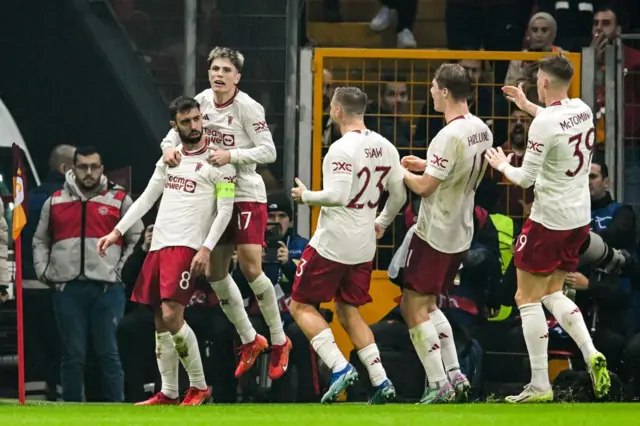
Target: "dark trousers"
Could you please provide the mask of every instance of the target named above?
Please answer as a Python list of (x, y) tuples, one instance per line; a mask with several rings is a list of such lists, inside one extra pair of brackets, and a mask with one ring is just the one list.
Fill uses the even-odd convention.
[[(448, 48), (452, 50), (479, 50), (483, 48), (490, 51), (522, 51), (525, 34), (533, 4), (532, 0), (516, 0), (510, 8), (502, 5), (495, 7), (487, 7), (480, 0), (474, 6), (452, 4), (448, 0), (445, 15), (446, 32)], [(509, 61), (497, 61), (494, 66), (496, 83), (504, 82), (509, 64)]]
[(417, 0), (381, 0), (382, 4), (390, 9), (396, 10), (398, 17), (396, 32), (400, 32), (407, 28), (412, 31), (417, 12)]
[(106, 285), (101, 283), (88, 281), (72, 281), (60, 287), (53, 296), (54, 310), (61, 341), (61, 382), (63, 389), (63, 400), (68, 401), (82, 401), (84, 390), (84, 374), (89, 338), (90, 336), (101, 371), (101, 379), (104, 401), (119, 402), (124, 401), (123, 374), (116, 339), (116, 328), (124, 313), (125, 297), (123, 286), (119, 284)]
[(57, 396), (56, 388), (60, 378), (60, 349), (59, 336), (53, 309), (53, 290), (47, 289), (23, 289), (24, 325), (25, 362), (25, 378), (27, 383), (42, 382), (46, 384), (48, 400), (55, 400)]

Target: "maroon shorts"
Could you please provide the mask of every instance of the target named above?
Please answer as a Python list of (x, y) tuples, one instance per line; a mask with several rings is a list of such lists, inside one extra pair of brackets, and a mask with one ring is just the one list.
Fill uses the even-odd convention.
[(414, 234), (409, 245), (406, 263), (403, 273), (403, 287), (420, 294), (434, 295), (438, 295), (446, 291), (453, 285), (455, 278), (466, 252), (455, 253), (451, 254), (438, 251)]
[(373, 261), (352, 265), (342, 264), (322, 257), (313, 247), (307, 246), (303, 252), (297, 267), (291, 298), (296, 302), (314, 305), (325, 302), (329, 302), (333, 300), (354, 306), (362, 306), (372, 301), (369, 292)]
[(235, 202), (233, 215), (227, 227), (220, 240), (220, 244), (231, 244), (238, 245), (251, 244), (266, 245), (264, 240), (267, 224), (267, 207), (266, 203), (250, 202)]
[(168, 247), (148, 253), (143, 264), (142, 269), (136, 281), (131, 300), (140, 303), (155, 306), (160, 306), (161, 302), (166, 299), (175, 301), (184, 306), (188, 305), (194, 290), (194, 280), (189, 273), (192, 260), (196, 253), (194, 249), (182, 246)]
[(590, 229), (589, 225), (569, 230), (551, 230), (540, 224), (527, 219), (515, 244), (514, 264), (519, 269), (530, 273), (545, 274), (550, 274), (556, 270), (560, 270), (568, 272), (575, 272), (579, 263), (579, 250), (589, 234)]

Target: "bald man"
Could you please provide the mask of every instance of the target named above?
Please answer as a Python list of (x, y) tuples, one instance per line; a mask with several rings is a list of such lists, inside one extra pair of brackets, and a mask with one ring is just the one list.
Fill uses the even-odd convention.
[(52, 194), (63, 186), (65, 180), (64, 175), (72, 166), (75, 147), (64, 144), (55, 147), (49, 156), (49, 171), (41, 185), (29, 191), (27, 205), (27, 223), (22, 232), (23, 285), (26, 369), (26, 380), (35, 395), (45, 396), (50, 400), (56, 400), (56, 385), (59, 381), (59, 339), (53, 312), (52, 301), (53, 290), (38, 280), (34, 270), (32, 247), (31, 243), (40, 217), (41, 210), (45, 202)]

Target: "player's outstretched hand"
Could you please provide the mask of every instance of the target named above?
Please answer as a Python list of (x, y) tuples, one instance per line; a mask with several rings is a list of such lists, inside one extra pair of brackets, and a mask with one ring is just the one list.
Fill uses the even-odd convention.
[(513, 152), (508, 155), (505, 155), (501, 147), (496, 148), (489, 148), (485, 153), (485, 158), (492, 167), (497, 170), (501, 172), (506, 166), (510, 164), (513, 156)]
[(413, 172), (423, 172), (426, 168), (426, 160), (420, 158), (412, 155), (402, 157), (401, 161), (401, 165), (407, 169)]
[(302, 193), (307, 190), (306, 186), (298, 179), (300, 178), (295, 178), (295, 182), (297, 186), (291, 189), (291, 197), (298, 203), (303, 203), (302, 198)]
[(215, 165), (220, 166), (230, 163), (231, 155), (230, 151), (222, 149), (218, 147), (214, 146), (209, 146), (208, 148), (210, 151), (209, 160), (208, 160), (211, 164)]
[(163, 150), (163, 163), (171, 167), (174, 167), (178, 165), (180, 161), (180, 151), (172, 147), (168, 147)]
[(381, 227), (379, 224), (375, 223), (374, 226), (375, 231), (376, 235), (376, 239), (381, 239), (385, 232), (385, 228)]
[(201, 247), (196, 254), (192, 260), (190, 269), (190, 273), (192, 277), (196, 278), (202, 276), (207, 276), (209, 269), (210, 256), (211, 252), (207, 247)]
[(520, 82), (517, 87), (513, 86), (506, 86), (502, 87), (502, 90), (508, 100), (514, 103), (522, 110), (526, 110), (526, 106), (528, 102), (527, 98), (522, 88), (524, 83)]
[(97, 244), (97, 251), (100, 256), (105, 256), (107, 250), (111, 245), (115, 244), (122, 235), (116, 228), (111, 233), (104, 237), (100, 238)]

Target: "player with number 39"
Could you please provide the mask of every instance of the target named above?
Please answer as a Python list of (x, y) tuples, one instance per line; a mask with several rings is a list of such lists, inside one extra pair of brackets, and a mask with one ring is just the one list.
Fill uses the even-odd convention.
[(503, 91), (509, 100), (534, 117), (530, 127), (526, 153), (521, 167), (517, 168), (510, 165), (511, 156), (505, 156), (500, 148), (488, 150), (486, 156), (491, 166), (502, 173), (514, 184), (527, 188), (535, 183), (533, 204), (530, 215), (515, 243), (514, 263), (517, 269), (518, 287), (516, 301), (521, 315), (524, 338), (528, 349), (532, 373), (531, 381), (519, 395), (506, 397), (507, 402), (518, 403), (551, 401), (554, 397), (548, 374), (548, 328), (542, 305), (548, 309), (581, 350), (592, 379), (595, 396), (600, 399), (610, 390), (610, 380), (605, 357), (595, 348), (579, 308), (563, 294), (563, 286), (568, 273), (576, 271), (581, 247), (589, 235), (590, 211), (589, 175), (592, 152), (595, 147), (595, 131), (592, 111), (581, 99), (569, 99), (568, 92), (573, 74), (572, 63), (560, 54), (540, 59), (537, 77), (538, 98), (547, 106), (542, 108), (528, 101), (521, 87), (504, 86)]
[[(323, 404), (333, 402), (358, 376), (354, 367), (349, 364), (336, 345), (331, 329), (314, 306), (334, 300), (338, 319), (358, 351), (358, 356), (367, 369), (375, 392), (368, 403), (382, 404), (395, 397), (395, 389), (387, 377), (372, 332), (359, 313), (358, 307), (372, 301), (369, 292), (373, 259), (376, 251), (376, 237), (380, 238), (402, 207), (406, 199), (406, 191), (403, 184), (403, 171), (396, 148), (382, 136), (365, 128), (363, 118), (367, 103), (367, 95), (356, 87), (336, 88), (331, 104), (331, 119), (340, 126), (341, 138), (332, 144), (323, 161), (323, 191), (310, 191), (296, 178), (297, 187), (292, 189), (292, 197), (298, 202), (321, 206), (317, 229), (301, 257), (294, 280), (290, 310), (296, 322), (310, 340), (315, 351), (333, 372), (330, 387), (322, 399)], [(385, 189), (389, 191), (389, 197), (380, 215), (376, 220), (376, 213)]]

